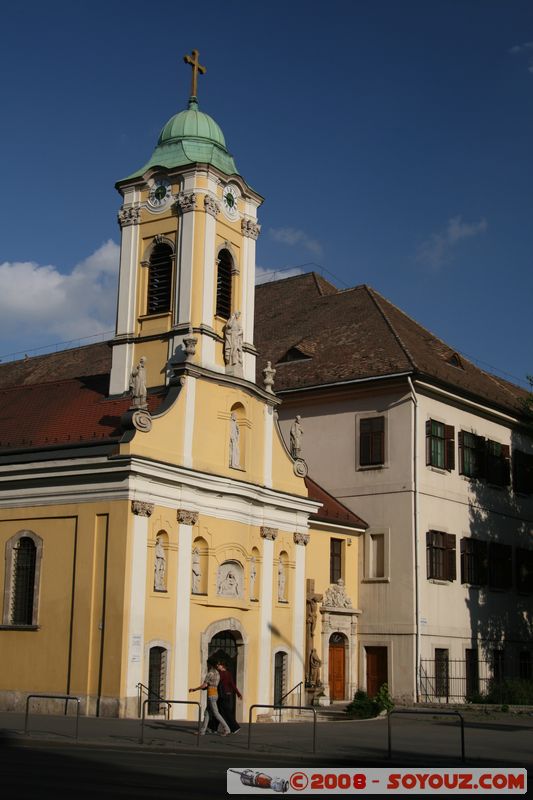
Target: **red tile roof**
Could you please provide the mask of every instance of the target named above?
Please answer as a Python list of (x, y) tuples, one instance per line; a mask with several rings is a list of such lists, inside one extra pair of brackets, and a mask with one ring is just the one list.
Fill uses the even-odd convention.
[(309, 518), (319, 521), (327, 522), (345, 526), (357, 529), (364, 529), (368, 528), (368, 524), (319, 485), (307, 475), (305, 482), (308, 492), (309, 498), (318, 502), (322, 503), (322, 507), (314, 514)]

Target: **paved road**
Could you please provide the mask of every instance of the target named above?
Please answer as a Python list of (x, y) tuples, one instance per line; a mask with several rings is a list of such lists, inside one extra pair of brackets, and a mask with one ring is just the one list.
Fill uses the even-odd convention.
[[(247, 751), (247, 727), (234, 737), (203, 737), (197, 749), (193, 726), (186, 723), (148, 723), (144, 747), (138, 744), (140, 725), (135, 720), (80, 718), (80, 740), (77, 744), (70, 738), (74, 731), (74, 718), (31, 715), (31, 736), (21, 736), (24, 723), (23, 715), (0, 715), (0, 726), (5, 732), (0, 748), (0, 771), (2, 789), (10, 787), (21, 800), (51, 797), (72, 800), (102, 800), (125, 797), (142, 800), (203, 797), (224, 798), (226, 794), (226, 770), (230, 767), (253, 767), (268, 770), (276, 767), (323, 766), (461, 766), (459, 728), (447, 719), (393, 717), (393, 760), (387, 761), (387, 725), (385, 720), (321, 723), (317, 727), (317, 754), (312, 756), (312, 727), (309, 723), (254, 725), (251, 751)], [(472, 766), (527, 767), (533, 776), (533, 717), (502, 717), (469, 719), (466, 730), (466, 762)]]

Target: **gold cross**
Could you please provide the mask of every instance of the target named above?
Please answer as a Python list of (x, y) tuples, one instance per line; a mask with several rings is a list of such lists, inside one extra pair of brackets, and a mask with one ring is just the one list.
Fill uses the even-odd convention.
[(192, 49), (192, 57), (188, 55), (184, 55), (184, 62), (192, 66), (192, 73), (191, 96), (196, 98), (197, 94), (197, 89), (198, 71), (201, 75), (206, 73), (206, 68), (200, 64), (198, 59), (199, 53), (196, 49)]

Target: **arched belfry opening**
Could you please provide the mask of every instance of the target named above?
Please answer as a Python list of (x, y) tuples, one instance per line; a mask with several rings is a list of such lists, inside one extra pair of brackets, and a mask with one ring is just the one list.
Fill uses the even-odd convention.
[(151, 315), (170, 312), (171, 303), (173, 251), (170, 245), (164, 242), (155, 244), (149, 259), (149, 264), (147, 302), (147, 314)]
[(217, 280), (216, 303), (216, 315), (224, 319), (229, 319), (231, 314), (232, 296), (232, 285), (233, 259), (228, 249), (223, 249), (218, 253), (217, 266)]

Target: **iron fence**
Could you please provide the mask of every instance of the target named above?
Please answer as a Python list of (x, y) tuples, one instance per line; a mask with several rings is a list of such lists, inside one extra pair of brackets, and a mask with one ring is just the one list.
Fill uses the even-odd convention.
[(530, 703), (533, 696), (533, 677), (530, 663), (525, 663), (523, 659), (514, 660), (501, 658), (497, 655), (490, 660), (480, 660), (472, 658), (461, 660), (447, 659), (447, 650), (436, 650), (434, 659), (420, 659), (420, 702), (454, 703), (477, 702), (502, 703)]

